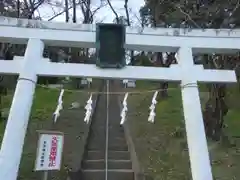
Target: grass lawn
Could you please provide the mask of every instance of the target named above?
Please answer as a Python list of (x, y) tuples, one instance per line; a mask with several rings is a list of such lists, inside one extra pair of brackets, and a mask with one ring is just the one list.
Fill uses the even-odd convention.
[[(147, 93), (139, 95), (130, 95), (128, 100), (129, 102), (128, 120), (138, 158), (139, 158), (140, 164), (146, 175), (147, 179), (162, 180), (189, 180), (191, 177), (185, 130), (182, 108), (181, 90), (171, 90), (169, 93), (170, 97), (165, 100), (158, 102), (156, 110), (157, 114), (155, 121), (155, 124), (148, 123), (149, 108), (153, 94), (154, 93)], [(222, 143), (224, 142), (219, 143), (208, 141), (214, 176), (216, 180), (235, 180), (240, 179), (240, 128), (240, 94), (236, 87), (232, 87), (230, 91), (228, 103), (231, 108), (226, 118), (226, 124), (229, 126), (224, 130), (226, 134), (234, 144)], [(138, 89), (157, 89), (156, 84), (154, 84), (139, 82), (141, 83), (137, 84)], [(205, 93), (201, 93), (201, 99), (202, 103), (206, 101)]]
[[(58, 98), (60, 91), (58, 90), (41, 88), (37, 87), (36, 91), (30, 119), (26, 136), (22, 159), (20, 168), (19, 179), (30, 180), (35, 179), (37, 180), (42, 178), (42, 174), (39, 172), (33, 172), (36, 155), (36, 152), (38, 136), (37, 130), (49, 130), (52, 122), (52, 115), (56, 107)], [(88, 95), (86, 92), (82, 93), (74, 92), (65, 92), (63, 100), (65, 109), (63, 109), (59, 120), (56, 125), (55, 129), (59, 131), (64, 132), (65, 144), (64, 142), (63, 166), (67, 166), (71, 168), (73, 159), (78, 159), (74, 155), (79, 157), (79, 152), (76, 153), (76, 151), (80, 151), (79, 148), (82, 148), (82, 137), (86, 128), (86, 124), (83, 122), (84, 112), (85, 112), (84, 107), (88, 97)], [(54, 179), (66, 179), (66, 171), (63, 167), (59, 173), (50, 173), (54, 175)], [(12, 98), (12, 94), (4, 97), (3, 102), (4, 108), (9, 108), (11, 103)], [(80, 106), (79, 109), (73, 110), (67, 110), (73, 101), (79, 102)], [(6, 122), (2, 121), (0, 125), (0, 145), (2, 139)]]

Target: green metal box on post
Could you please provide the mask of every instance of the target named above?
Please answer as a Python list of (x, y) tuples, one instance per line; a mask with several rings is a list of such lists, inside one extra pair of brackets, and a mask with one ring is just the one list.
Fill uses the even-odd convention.
[(125, 35), (126, 33), (125, 26), (120, 24), (97, 24), (96, 35), (96, 48), (97, 56), (96, 65), (101, 68), (121, 68), (125, 67), (126, 63), (125, 55), (125, 51), (124, 47), (125, 43)]

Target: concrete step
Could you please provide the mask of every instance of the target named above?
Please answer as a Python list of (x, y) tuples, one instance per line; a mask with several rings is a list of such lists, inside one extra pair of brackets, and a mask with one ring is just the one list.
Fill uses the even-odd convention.
[[(106, 134), (106, 128), (101, 127), (97, 128), (98, 127), (93, 127), (95, 128), (91, 128), (90, 131), (91, 133), (95, 133), (93, 132), (100, 134), (98, 133), (102, 133)], [(114, 129), (112, 130), (108, 130), (108, 134), (111, 135), (124, 135), (125, 133), (121, 131), (116, 129), (117, 130)]]
[(92, 145), (88, 144), (87, 146), (87, 150), (90, 151), (104, 151), (105, 149), (105, 144), (100, 145), (102, 146), (93, 145), (95, 144)]
[(123, 127), (120, 125), (120, 121), (116, 123), (111, 123), (110, 121), (108, 125), (109, 129), (117, 129), (123, 131), (124, 131)]
[[(91, 127), (90, 132), (92, 133), (101, 134), (102, 133), (106, 134), (106, 129), (104, 128), (96, 128), (92, 129)], [(115, 129), (117, 130), (115, 130), (114, 128), (113, 130), (109, 130), (108, 133), (110, 135), (120, 135), (124, 136), (124, 132), (120, 130)]]
[[(104, 134), (91, 134), (88, 139), (89, 140), (98, 140), (103, 141), (104, 139), (104, 142), (106, 138)], [(110, 135), (109, 137), (109, 141), (126, 141), (124, 137), (125, 136), (116, 136)]]
[(131, 160), (108, 160), (108, 168), (111, 169), (127, 169), (131, 170), (132, 169), (132, 165)]
[(118, 132), (124, 133), (124, 129), (120, 128), (122, 127), (118, 127), (114, 126), (116, 127), (109, 125), (109, 133), (113, 133)]
[[(88, 139), (88, 142), (95, 141), (100, 142), (98, 141), (102, 142), (105, 142), (106, 138), (104, 135), (97, 135), (99, 136), (91, 134), (90, 135)], [(117, 142), (118, 143), (125, 143), (126, 141), (124, 137), (120, 136), (109, 136), (109, 140), (108, 138), (109, 143)]]
[[(90, 147), (94, 146), (99, 147), (105, 147), (106, 145), (105, 141), (97, 140), (99, 141), (95, 140), (93, 140), (89, 142), (87, 146)], [(115, 146), (113, 147), (118, 146), (122, 146), (120, 147), (124, 146), (127, 146), (127, 143), (124, 141), (114, 141), (112, 140), (108, 142), (108, 146)]]
[(115, 124), (109, 123), (108, 125), (109, 129), (118, 129), (120, 131), (124, 132), (124, 128), (120, 125), (120, 121), (119, 124)]
[(121, 138), (117, 137), (119, 138), (113, 137), (110, 136), (108, 140), (109, 144), (115, 143), (118, 144), (123, 144), (127, 143), (125, 139), (126, 138)]
[(116, 136), (111, 136), (110, 135), (109, 140), (113, 139), (116, 140), (122, 140), (126, 141), (125, 136), (120, 136), (122, 137), (118, 136), (120, 137)]
[(106, 139), (106, 133), (104, 132), (93, 132), (91, 131), (89, 135), (89, 139), (94, 137), (98, 137), (102, 139)]
[[(125, 139), (110, 138), (108, 141), (109, 146), (110, 145), (114, 144), (119, 145), (117, 144), (122, 145), (127, 145), (127, 143)], [(105, 144), (105, 139), (104, 139), (100, 137), (96, 137), (92, 138), (89, 138), (89, 144), (94, 144), (92, 143), (99, 144)]]
[[(132, 164), (130, 160), (108, 160), (108, 169), (132, 169)], [(105, 169), (106, 165), (106, 163), (104, 159), (100, 160), (87, 160), (83, 161), (82, 168), (85, 169)]]
[[(108, 151), (108, 158), (109, 160), (113, 159), (118, 160), (130, 160), (130, 153), (127, 151)], [(105, 157), (105, 152), (103, 151), (87, 151), (87, 153), (85, 155), (84, 159), (91, 160), (95, 160), (104, 159)]]
[[(93, 128), (96, 129), (102, 128), (106, 129), (106, 122), (104, 121), (95, 121), (97, 122), (92, 122), (91, 127), (92, 130)], [(121, 124), (108, 124), (108, 126), (107, 126), (109, 130), (116, 130), (120, 132), (124, 132), (123, 126), (122, 128), (120, 125)]]
[(82, 169), (102, 169), (104, 170), (106, 168), (105, 159), (101, 159), (97, 160), (84, 160), (82, 163)]
[[(134, 172), (131, 170), (126, 169), (122, 170), (119, 170), (113, 169), (107, 171), (108, 178), (106, 179), (111, 180), (134, 180)], [(83, 180), (105, 180), (105, 176), (106, 174), (105, 170), (83, 170), (82, 172)]]
[(99, 128), (106, 129), (106, 122), (92, 122), (91, 127), (91, 129), (98, 129)]
[(118, 145), (114, 144), (112, 145), (110, 144), (109, 143), (108, 150), (111, 151), (128, 151), (128, 146), (126, 145), (120, 145), (116, 144)]
[[(110, 151), (128, 151), (128, 147), (127, 145), (115, 144), (109, 144), (108, 149)], [(101, 145), (95, 143), (91, 144), (91, 143), (87, 145), (87, 150), (95, 151), (97, 150), (101, 150), (105, 149), (105, 144), (101, 144)]]
[(125, 138), (125, 134), (120, 132), (113, 132), (115, 133), (111, 133), (107, 134), (110, 136), (108, 137), (121, 138)]

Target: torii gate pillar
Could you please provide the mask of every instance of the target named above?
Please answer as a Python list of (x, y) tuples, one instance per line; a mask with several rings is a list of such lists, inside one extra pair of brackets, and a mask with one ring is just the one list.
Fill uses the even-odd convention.
[[(35, 65), (42, 61), (42, 55), (44, 47), (44, 43), (40, 40), (36, 39), (30, 39), (28, 42), (24, 57), (23, 63), (19, 64), (22, 65), (12, 103), (9, 114), (8, 121), (4, 135), (4, 140), (1, 145), (0, 160), (1, 174), (0, 178), (8, 180), (17, 180), (19, 165), (23, 149), (24, 140), (28, 124), (34, 94), (36, 85), (37, 77), (36, 71), (37, 65)], [(12, 163), (5, 163), (10, 161)]]
[[(182, 90), (181, 90), (183, 102), (183, 108), (185, 120), (186, 132), (188, 145), (188, 149), (190, 158), (192, 177), (193, 180), (212, 180), (212, 175), (211, 168), (205, 131), (201, 109), (201, 104), (200, 100), (198, 87), (197, 82), (197, 74), (191, 74), (197, 72), (193, 70), (194, 64), (192, 55), (192, 51), (190, 47), (181, 47), (178, 52), (178, 63), (181, 67), (182, 73), (182, 80), (181, 82)], [(201, 75), (204, 76), (204, 74)]]

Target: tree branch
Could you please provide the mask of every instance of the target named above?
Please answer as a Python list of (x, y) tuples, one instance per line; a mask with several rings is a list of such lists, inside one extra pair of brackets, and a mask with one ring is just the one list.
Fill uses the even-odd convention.
[(226, 20), (231, 18), (232, 16), (236, 11), (239, 7), (240, 5), (240, 0), (238, 0), (238, 1), (232, 12), (229, 13), (229, 17), (228, 18), (223, 20), (222, 25), (221, 23), (220, 28), (222, 28), (224, 24), (224, 23)]
[(94, 9), (91, 14), (91, 19), (93, 19), (93, 17), (97, 11), (106, 6), (108, 4), (101, 4), (98, 8)]
[(191, 17), (190, 15), (183, 10), (180, 6), (181, 5), (174, 5), (175, 7), (179, 9), (180, 12), (184, 14), (187, 18), (189, 20), (198, 28), (202, 29), (202, 27), (197, 24)]
[(119, 23), (120, 19), (119, 21), (119, 17), (117, 13), (113, 7), (110, 1), (111, 0), (107, 0), (107, 2), (112, 11), (115, 15), (117, 23)]
[[(56, 14), (52, 17), (47, 20), (50, 21), (61, 15), (67, 11), (68, 11), (74, 7), (72, 6), (71, 6), (66, 9)], [(77, 3), (78, 6), (80, 3)]]
[(125, 0), (125, 2), (124, 6), (126, 15), (127, 25), (130, 26), (131, 25), (130, 22), (129, 12), (128, 7), (128, 0)]
[[(69, 22), (69, 10), (73, 7), (69, 8), (69, 5), (68, 0), (65, 0), (65, 10), (64, 9), (63, 14), (65, 12), (65, 22)], [(57, 17), (56, 15), (55, 17)], [(59, 15), (60, 15), (60, 14), (59, 13)]]

